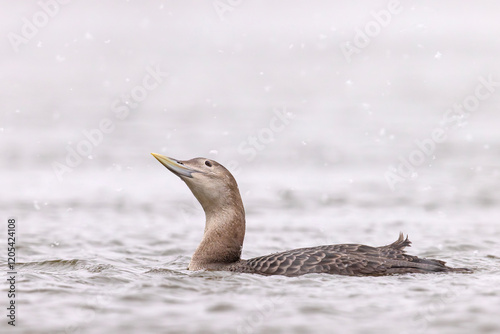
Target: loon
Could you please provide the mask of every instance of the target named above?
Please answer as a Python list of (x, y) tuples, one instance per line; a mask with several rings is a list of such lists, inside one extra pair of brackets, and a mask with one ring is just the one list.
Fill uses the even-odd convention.
[(471, 272), (465, 268), (453, 268), (446, 266), (444, 261), (422, 258), (406, 254), (404, 249), (412, 243), (400, 233), (399, 237), (394, 243), (380, 247), (374, 247), (358, 244), (344, 244), (328, 245), (290, 250), (245, 260), (240, 258), (245, 232), (245, 211), (236, 180), (226, 168), (214, 160), (199, 158), (183, 161), (155, 153), (151, 153), (159, 162), (185, 182), (203, 208), (206, 218), (206, 223), (203, 237), (188, 266), (188, 270), (202, 270), (225, 271), (271, 275), (297, 276), (312, 273), (320, 273), (359, 276), (373, 276), (412, 273), (455, 272)]

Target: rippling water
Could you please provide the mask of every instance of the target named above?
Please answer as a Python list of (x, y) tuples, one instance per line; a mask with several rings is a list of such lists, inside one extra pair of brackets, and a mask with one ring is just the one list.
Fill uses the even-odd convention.
[[(106, 7), (89, 2), (64, 4), (57, 15), (16, 53), (6, 39), (2, 60), (0, 147), (2, 151), (0, 204), (2, 220), (17, 218), (17, 327), (12, 329), (6, 322), (7, 286), (2, 284), (1, 333), (484, 333), (500, 333), (500, 210), (500, 169), (499, 94), (496, 90), (467, 117), (456, 120), (445, 129), (446, 111), (473, 95), (481, 77), (500, 81), (498, 31), (500, 27), (494, 6), (456, 8), (453, 2), (403, 4), (404, 10), (348, 64), (338, 47), (370, 19), (370, 11), (385, 9), (385, 2), (331, 8), (327, 1), (293, 6), (241, 3), (221, 22), (212, 4), (191, 6), (116, 1)], [(294, 278), (211, 272), (190, 272), (185, 269), (203, 233), (204, 214), (187, 187), (148, 154), (155, 151), (184, 160), (203, 155), (225, 164), (237, 178), (248, 215), (243, 259), (293, 248), (336, 243), (362, 243), (375, 246), (393, 243), (400, 231), (409, 234), (414, 255), (445, 260), (451, 266), (473, 268), (473, 274), (439, 274), (380, 277), (348, 277), (312, 274)], [(417, 141), (427, 140), (438, 127), (446, 130), (446, 139), (392, 191), (385, 177), (387, 171), (415, 153)], [(64, 163), (69, 151), (87, 140), (85, 133), (95, 129), (105, 117), (115, 126), (71, 172), (55, 173), (53, 162)], [(157, 64), (169, 75), (136, 107), (120, 102), (119, 107), (129, 106), (129, 115), (121, 120), (112, 106), (136, 88)], [(16, 3), (9, 14), (1, 13), (6, 31), (20, 31), (23, 17), (31, 17), (40, 7)], [(6, 254), (0, 257), (0, 266), (6, 269)]]

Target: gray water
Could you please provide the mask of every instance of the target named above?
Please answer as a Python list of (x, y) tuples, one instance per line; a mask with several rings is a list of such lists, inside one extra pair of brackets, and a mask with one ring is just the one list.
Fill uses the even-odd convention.
[[(374, 19), (392, 8), (388, 2), (359, 1), (342, 4), (325, 1), (302, 2), (201, 2), (76, 1), (50, 8), (45, 24), (40, 3), (1, 1), (0, 147), (2, 244), (7, 242), (7, 218), (16, 218), (16, 328), (7, 324), (8, 283), (1, 284), (1, 333), (500, 333), (500, 130), (500, 64), (498, 4), (494, 2), (469, 3), (418, 1), (403, 2), (386, 21)], [(473, 268), (473, 274), (439, 274), (378, 277), (349, 277), (314, 274), (293, 278), (219, 272), (190, 272), (185, 269), (203, 233), (204, 214), (187, 187), (148, 153), (155, 152), (181, 159), (202, 156), (217, 160), (231, 170), (238, 181), (247, 213), (247, 230), (242, 257), (248, 258), (293, 248), (336, 243), (361, 243), (376, 246), (394, 242), (400, 230), (411, 237), (410, 254), (447, 261), (449, 266)], [(370, 30), (369, 43), (347, 57), (341, 49), (367, 26)], [(40, 21), (36, 33), (16, 44), (24, 26), (36, 16)], [(7, 269), (7, 247), (1, 246), (0, 266)], [(468, 110), (452, 109), (467, 103)]]

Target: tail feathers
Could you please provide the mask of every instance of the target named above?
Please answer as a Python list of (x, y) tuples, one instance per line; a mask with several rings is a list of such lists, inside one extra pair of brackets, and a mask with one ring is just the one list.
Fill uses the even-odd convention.
[(400, 232), (398, 239), (394, 243), (379, 248), (384, 251), (385, 251), (389, 254), (400, 253), (395, 257), (402, 261), (393, 264), (392, 269), (396, 272), (411, 272), (412, 269), (417, 271), (415, 272), (445, 272), (468, 273), (474, 272), (467, 268), (454, 268), (446, 266), (446, 262), (444, 261), (434, 259), (420, 258), (416, 256), (406, 255), (404, 248), (411, 246), (411, 241)]
[(412, 261), (403, 261), (393, 262), (388, 269), (388, 273), (411, 273), (409, 272), (418, 273), (444, 272), (467, 273), (472, 273), (472, 270), (465, 268), (454, 268), (446, 266), (444, 261), (436, 260), (432, 259), (420, 258), (415, 257)]
[(402, 250), (406, 247), (410, 247), (411, 246), (411, 242), (408, 238), (408, 236), (407, 235), (405, 239), (402, 232), (400, 232), (398, 239), (394, 242), (393, 243), (386, 246), (380, 247), (382, 248), (389, 249), (393, 249)]
[(447, 267), (446, 265), (446, 271), (450, 272), (463, 273), (473, 273), (473, 270), (472, 270), (468, 268), (457, 268)]
[(426, 262), (428, 262), (435, 261), (435, 263), (425, 267), (424, 269), (428, 272), (447, 272), (466, 273), (472, 273), (473, 271), (467, 268), (455, 268), (447, 266), (446, 266), (444, 261), (428, 259), (421, 259)]

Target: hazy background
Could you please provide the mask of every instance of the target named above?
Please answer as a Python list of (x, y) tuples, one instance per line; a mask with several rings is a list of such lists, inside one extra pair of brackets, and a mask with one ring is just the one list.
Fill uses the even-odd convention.
[[(411, 177), (391, 190), (383, 174), (416, 149), (415, 141), (429, 138), (434, 128), (441, 126), (447, 110), (474, 93), (481, 76), (500, 83), (500, 6), (497, 1), (461, 2), (451, 1), (401, 1), (400, 10), (360, 52), (347, 59), (340, 48), (374, 20), (373, 12), (387, 11), (389, 1), (336, 1), (197, 1), (74, 1), (51, 8), (52, 16), (30, 37), (17, 46), (11, 42), (35, 16), (43, 21), (42, 6), (35, 1), (0, 1), (0, 126), (1, 220), (17, 217), (20, 243), (19, 261), (26, 263), (24, 289), (24, 320), (26, 332), (45, 321), (47, 333), (61, 330), (61, 317), (72, 325), (71, 306), (84, 304), (78, 299), (52, 305), (59, 313), (40, 314), (40, 300), (51, 299), (74, 283), (73, 271), (83, 267), (77, 263), (29, 267), (28, 262), (75, 260), (93, 262), (90, 272), (101, 272), (102, 263), (126, 272), (139, 254), (147, 259), (132, 278), (118, 276), (140, 292), (142, 273), (153, 267), (170, 268), (170, 260), (181, 258), (175, 269), (183, 270), (203, 232), (203, 214), (185, 186), (148, 154), (153, 151), (184, 160), (203, 155), (225, 164), (236, 175), (248, 214), (244, 258), (274, 251), (323, 243), (360, 242), (378, 245), (391, 242), (400, 230), (409, 233), (415, 243), (412, 253), (456, 259), (454, 265), (482, 266), (498, 272), (500, 177), (500, 87), (468, 117), (446, 131), (447, 138)], [(57, 177), (53, 163), (65, 164), (68, 152), (86, 140), (84, 133), (96, 128), (107, 118), (114, 126), (77, 166)], [(274, 313), (269, 332), (318, 332), (330, 328), (329, 319), (316, 319), (318, 327), (308, 327), (307, 316), (295, 309), (280, 317)], [(118, 292), (117, 299), (106, 304), (112, 310), (79, 328), (90, 332), (99, 325), (103, 332), (123, 332), (141, 324), (135, 321), (133, 307), (120, 328), (110, 324), (118, 309), (130, 307)], [(479, 326), (462, 330), (497, 329), (498, 301), (478, 299), (475, 303), (481, 310), (473, 318), (466, 309), (450, 313)], [(159, 282), (150, 296), (143, 294), (141, 319), (155, 320), (169, 302), (152, 298), (168, 293)], [(138, 103), (130, 97), (152, 69), (158, 68), (165, 74), (162, 82)], [(178, 298), (192, 302), (174, 316), (180, 333), (193, 307), (204, 311), (207, 301), (192, 301), (199, 292), (188, 290)], [(397, 302), (387, 301), (394, 313), (372, 313), (379, 329), (399, 321)], [(221, 321), (213, 324), (213, 331), (236, 329), (231, 319), (242, 315), (239, 310), (222, 314)], [(358, 321), (343, 313), (345, 332), (364, 332)], [(487, 280), (483, 288), (498, 300), (498, 284)], [(456, 333), (457, 328), (445, 321), (435, 331)], [(191, 330), (210, 330), (211, 326), (192, 321)], [(39, 291), (42, 286), (53, 282), (55, 287), (47, 296)], [(253, 137), (258, 138), (256, 155), (248, 153)], [(299, 324), (295, 327), (279, 320), (295, 316)], [(117, 118), (118, 107), (130, 111), (124, 119)], [(288, 116), (287, 122), (276, 121), (277, 113)], [(55, 275), (36, 276), (47, 270)], [(61, 269), (69, 276), (60, 279)], [(268, 130), (278, 124), (280, 131)]]
[[(426, 138), (442, 119), (446, 110), (474, 92), (479, 77), (491, 75), (500, 81), (500, 37), (495, 2), (468, 3), (413, 1), (401, 3), (402, 11), (348, 63), (340, 48), (341, 43), (354, 40), (356, 28), (363, 29), (373, 18), (369, 12), (387, 9), (387, 2), (357, 1), (349, 5), (326, 2), (242, 2), (225, 12), (222, 20), (213, 6), (219, 2), (189, 2), (87, 1), (60, 5), (59, 11), (39, 32), (16, 52), (7, 38), (8, 33), (20, 34), (24, 18), (31, 19), (41, 8), (34, 2), (3, 2), (1, 16), (3, 35), (1, 51), (1, 148), (4, 155), (0, 166), (7, 170), (2, 201), (47, 201), (62, 191), (62, 198), (79, 195), (65, 191), (71, 186), (100, 190), (113, 188), (113, 175), (107, 175), (108, 184), (81, 180), (84, 172), (93, 171), (100, 175), (108, 168), (121, 165), (121, 172), (146, 175), (159, 168), (149, 152), (159, 152), (183, 159), (204, 155), (225, 162), (234, 160), (248, 172), (240, 177), (244, 183), (250, 169), (265, 168), (268, 163), (279, 164), (283, 178), (273, 177), (274, 182), (289, 183), (285, 178), (287, 172), (305, 175), (310, 165), (329, 172), (347, 163), (346, 174), (357, 168), (369, 169), (371, 182), (384, 184), (384, 171), (415, 148), (414, 140)], [(445, 158), (463, 162), (476, 178), (498, 179), (498, 164), (494, 165), (493, 156), (499, 157), (498, 141), (500, 136), (498, 116), (499, 94), (495, 92), (459, 127), (449, 131), (447, 141), (438, 147), (431, 168), (422, 165), (412, 186), (425, 186), (437, 181), (431, 178), (443, 171), (452, 172)], [(95, 129), (103, 117), (112, 119), (116, 127), (80, 166), (65, 174), (62, 183), (56, 181), (51, 162), (64, 162), (67, 144), (73, 147), (85, 138), (81, 131)], [(114, 117), (112, 103), (142, 83), (148, 66), (158, 66), (169, 75), (123, 121)], [(269, 125), (274, 109), (287, 110), (296, 118), (251, 161), (237, 150), (240, 144)], [(135, 186), (123, 183), (125, 197), (134, 196)], [(28, 182), (8, 177), (13, 172), (22, 172)], [(339, 175), (336, 181), (354, 179), (354, 175)]]

